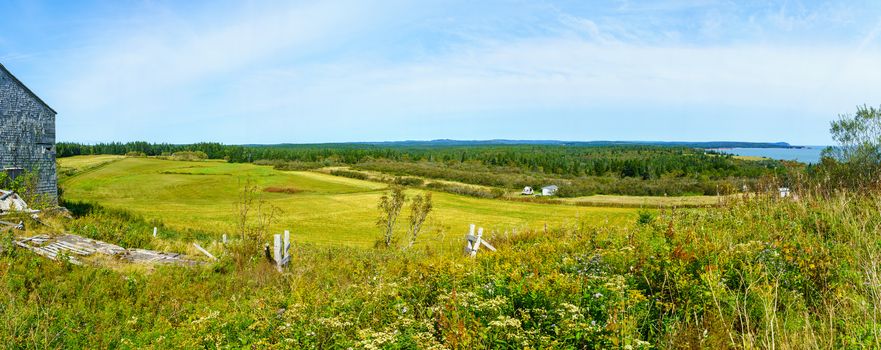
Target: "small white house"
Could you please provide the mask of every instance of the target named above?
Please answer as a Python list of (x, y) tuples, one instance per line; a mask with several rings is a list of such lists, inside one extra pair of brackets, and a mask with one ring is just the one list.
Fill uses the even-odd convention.
[(533, 195), (534, 193), (534, 191), (532, 187), (528, 186), (526, 186), (521, 193), (521, 195)]
[(781, 187), (779, 188), (780, 198), (785, 198), (790, 197), (791, 193), (790, 189), (787, 187)]
[(555, 185), (550, 185), (542, 188), (542, 196), (550, 196), (555, 195), (559, 188)]

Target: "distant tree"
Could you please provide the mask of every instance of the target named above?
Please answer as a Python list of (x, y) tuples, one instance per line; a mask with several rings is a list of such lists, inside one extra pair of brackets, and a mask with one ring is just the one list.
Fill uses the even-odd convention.
[(378, 207), (380, 210), (380, 216), (377, 222), (377, 226), (383, 231), (382, 243), (386, 248), (390, 247), (394, 242), (394, 228), (398, 217), (406, 199), (405, 195), (401, 187), (395, 186), (392, 189), (390, 194), (384, 194), (380, 199)]
[(841, 164), (837, 175), (842, 178), (840, 184), (855, 187), (878, 184), (881, 173), (881, 109), (865, 106), (860, 106), (855, 114), (845, 114), (839, 115), (839, 119), (831, 123), (830, 134), (837, 144), (833, 147), (827, 148), (824, 152), (824, 156), (834, 159)]
[(431, 193), (426, 193), (424, 196), (418, 195), (412, 200), (411, 206), (411, 210), (409, 218), (409, 241), (408, 248), (414, 245), (424, 222), (432, 210), (433, 206)]

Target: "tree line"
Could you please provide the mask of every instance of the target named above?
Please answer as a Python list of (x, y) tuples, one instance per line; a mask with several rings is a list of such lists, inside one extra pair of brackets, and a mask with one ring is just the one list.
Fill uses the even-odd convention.
[(575, 177), (592, 176), (597, 177), (612, 176), (625, 178), (658, 179), (669, 177), (700, 177), (712, 179), (721, 179), (733, 177), (759, 177), (782, 169), (781, 163), (774, 161), (743, 161), (726, 154), (690, 148), (643, 146), (581, 146), (515, 145), (404, 147), (357, 144), (276, 145), (258, 146), (228, 145), (217, 143), (174, 144), (138, 142), (123, 143), (102, 143), (91, 145), (75, 143), (57, 143), (58, 157), (81, 155), (108, 154), (124, 155), (134, 152), (151, 156), (170, 155), (177, 152), (190, 151), (204, 152), (209, 159), (225, 159), (231, 162), (252, 162), (260, 160), (351, 165), (379, 161), (436, 164), (442, 166), (455, 166), (465, 164), (477, 164), (491, 168), (503, 168), (507, 171), (523, 172)]

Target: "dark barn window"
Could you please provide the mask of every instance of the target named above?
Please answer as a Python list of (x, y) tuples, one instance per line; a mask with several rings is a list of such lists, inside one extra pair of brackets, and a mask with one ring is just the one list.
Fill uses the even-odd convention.
[(0, 186), (4, 187), (8, 186), (10, 182), (15, 180), (18, 176), (23, 175), (24, 169), (20, 168), (3, 168), (2, 171), (6, 176), (3, 176), (4, 181), (0, 184)]

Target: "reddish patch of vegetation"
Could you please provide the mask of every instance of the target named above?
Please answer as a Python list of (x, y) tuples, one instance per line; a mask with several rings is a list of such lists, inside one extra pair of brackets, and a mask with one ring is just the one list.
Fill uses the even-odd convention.
[(268, 187), (263, 189), (264, 192), (277, 193), (281, 193), (294, 194), (302, 192), (302, 190), (300, 189), (289, 187)]

